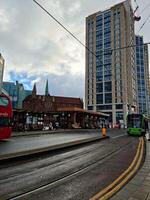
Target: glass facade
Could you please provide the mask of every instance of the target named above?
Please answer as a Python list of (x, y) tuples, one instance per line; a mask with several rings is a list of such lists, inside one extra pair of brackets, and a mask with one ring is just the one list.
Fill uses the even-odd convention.
[(146, 97), (147, 96), (146, 91), (146, 80), (145, 73), (146, 75), (145, 71), (144, 58), (144, 52), (143, 37), (139, 36), (136, 36), (136, 59), (137, 75), (137, 80), (138, 92), (138, 96), (139, 112), (141, 114), (147, 114), (147, 110), (148, 110), (147, 106), (147, 102)]
[(21, 84), (16, 81), (16, 84), (12, 82), (3, 82), (3, 88), (9, 95), (12, 101), (13, 110), (14, 109), (21, 109), (22, 107), (22, 103), (26, 96), (27, 97), (29, 95), (31, 95), (32, 91), (26, 90), (24, 90), (23, 84)]
[(112, 75), (111, 56), (111, 11), (107, 11), (103, 12), (99, 15), (96, 16), (96, 57), (97, 55), (96, 64), (96, 105), (97, 111), (101, 110), (105, 110), (112, 109), (112, 105), (105, 106), (107, 105), (104, 104), (111, 104), (112, 102)]
[(18, 98), (17, 94), (17, 90), (15, 84), (11, 82), (10, 83), (8, 82), (4, 82), (3, 84), (3, 88), (9, 95), (11, 99), (13, 108), (16, 109), (17, 107)]

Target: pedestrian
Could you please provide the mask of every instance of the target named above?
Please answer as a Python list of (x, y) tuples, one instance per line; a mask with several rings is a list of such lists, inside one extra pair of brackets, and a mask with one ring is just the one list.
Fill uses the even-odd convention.
[(53, 126), (52, 122), (50, 122), (49, 127), (50, 130), (53, 130)]

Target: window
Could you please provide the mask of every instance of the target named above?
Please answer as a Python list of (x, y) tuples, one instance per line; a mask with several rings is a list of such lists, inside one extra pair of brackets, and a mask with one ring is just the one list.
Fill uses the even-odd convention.
[(108, 93), (106, 94), (105, 95), (105, 103), (112, 103), (112, 93)]
[(104, 34), (110, 34), (111, 32), (111, 31), (110, 27), (104, 29)]
[(97, 80), (98, 81), (102, 81), (103, 77), (103, 74), (101, 72), (97, 72), (96, 76)]
[(112, 83), (110, 82), (105, 82), (105, 92), (111, 92), (112, 90)]
[(116, 112), (116, 122), (120, 121), (118, 120), (123, 120), (123, 112)]
[(117, 106), (116, 104), (116, 109), (123, 109), (123, 105), (122, 104), (118, 104)]
[(96, 18), (96, 21), (101, 21), (102, 19), (102, 15), (98, 15)]
[(99, 104), (103, 104), (103, 94), (97, 94), (96, 97), (96, 103)]
[(111, 16), (111, 11), (105, 11), (104, 14), (104, 18), (106, 21), (106, 18), (110, 18)]
[(105, 70), (104, 74), (107, 75), (111, 75), (111, 70), (109, 69), (110, 70)]
[(104, 80), (106, 81), (110, 81), (111, 79), (111, 75), (105, 75)]
[(9, 118), (5, 117), (4, 118), (0, 118), (0, 126), (3, 126), (1, 127), (6, 126), (11, 126), (11, 120)]
[(110, 28), (110, 22), (109, 24), (108, 22), (104, 24), (104, 29)]
[(103, 92), (103, 83), (97, 83), (96, 86), (96, 92), (99, 93)]
[(93, 106), (88, 106), (88, 110), (93, 110)]
[(96, 81), (102, 81), (103, 80), (103, 76), (102, 75), (100, 76), (96, 76)]
[(111, 110), (112, 109), (112, 105), (99, 105), (98, 107), (97, 105), (97, 110)]
[(6, 97), (0, 97), (0, 106), (7, 106), (8, 105), (9, 101)]
[(104, 72), (103, 71), (103, 68), (101, 66), (97, 66), (96, 71), (100, 73)]

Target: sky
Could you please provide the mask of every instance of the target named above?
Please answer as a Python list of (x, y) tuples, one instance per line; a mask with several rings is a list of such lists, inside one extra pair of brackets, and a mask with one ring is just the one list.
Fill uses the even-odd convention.
[[(0, 50), (5, 60), (4, 81), (11, 81), (15, 82), (17, 80), (24, 85), (25, 89), (32, 89), (34, 83), (37, 83), (37, 90), (39, 94), (43, 94), (45, 90), (46, 81), (48, 78), (49, 84), (49, 91), (51, 95), (77, 97), (84, 98), (85, 60), (85, 49), (52, 19), (44, 12), (31, 0), (0, 0)], [(95, 12), (104, 10), (123, 1), (117, 0), (40, 0), (36, 0), (41, 4), (55, 17), (65, 26), (81, 41), (85, 44), (85, 17)], [(139, 13), (142, 12), (141, 14), (142, 18), (140, 22), (136, 23), (136, 33), (150, 12), (149, 0), (137, 0), (139, 7)], [(144, 36), (144, 42), (150, 42), (150, 37), (149, 31), (150, 29), (150, 18), (139, 33), (139, 34)], [(135, 6), (134, 0), (132, 1), (134, 8)]]

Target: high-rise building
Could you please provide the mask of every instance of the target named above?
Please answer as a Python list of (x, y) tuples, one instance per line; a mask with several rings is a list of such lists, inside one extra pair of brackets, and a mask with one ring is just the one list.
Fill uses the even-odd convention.
[(4, 59), (1, 54), (0, 52), (0, 94), (2, 91), (2, 87), (3, 77), (4, 67), (4, 63), (5, 63)]
[(110, 119), (114, 125), (120, 120), (124, 121), (126, 124), (126, 117), (128, 112), (137, 111), (137, 92), (136, 77), (135, 54), (135, 47), (125, 48), (121, 48), (124, 47), (131, 46), (135, 44), (134, 24), (134, 15), (131, 4), (130, 0), (127, 0), (112, 7), (104, 11), (100, 11), (91, 15), (86, 18), (86, 45), (94, 54), (86, 50), (86, 64), (85, 87), (85, 103), (86, 109), (90, 110), (99, 111), (110, 114)]
[(31, 95), (32, 91), (28, 90), (25, 90), (23, 84), (22, 84), (17, 81), (16, 80), (16, 84), (13, 82), (3, 82), (3, 88), (9, 95), (12, 101), (13, 110), (14, 109), (22, 109), (22, 103), (26, 96), (27, 97), (29, 95)]
[(146, 80), (145, 78), (146, 82), (146, 87), (147, 101), (147, 106), (148, 110), (147, 113), (150, 117), (150, 78), (149, 63), (149, 58), (148, 45), (144, 45), (144, 58), (145, 72)]
[(136, 60), (137, 76), (138, 94), (138, 101), (139, 113), (144, 114), (150, 115), (149, 111), (150, 93), (149, 88), (150, 90), (149, 79), (149, 70), (148, 53), (148, 45), (143, 45), (143, 37), (141, 36), (136, 36)]

